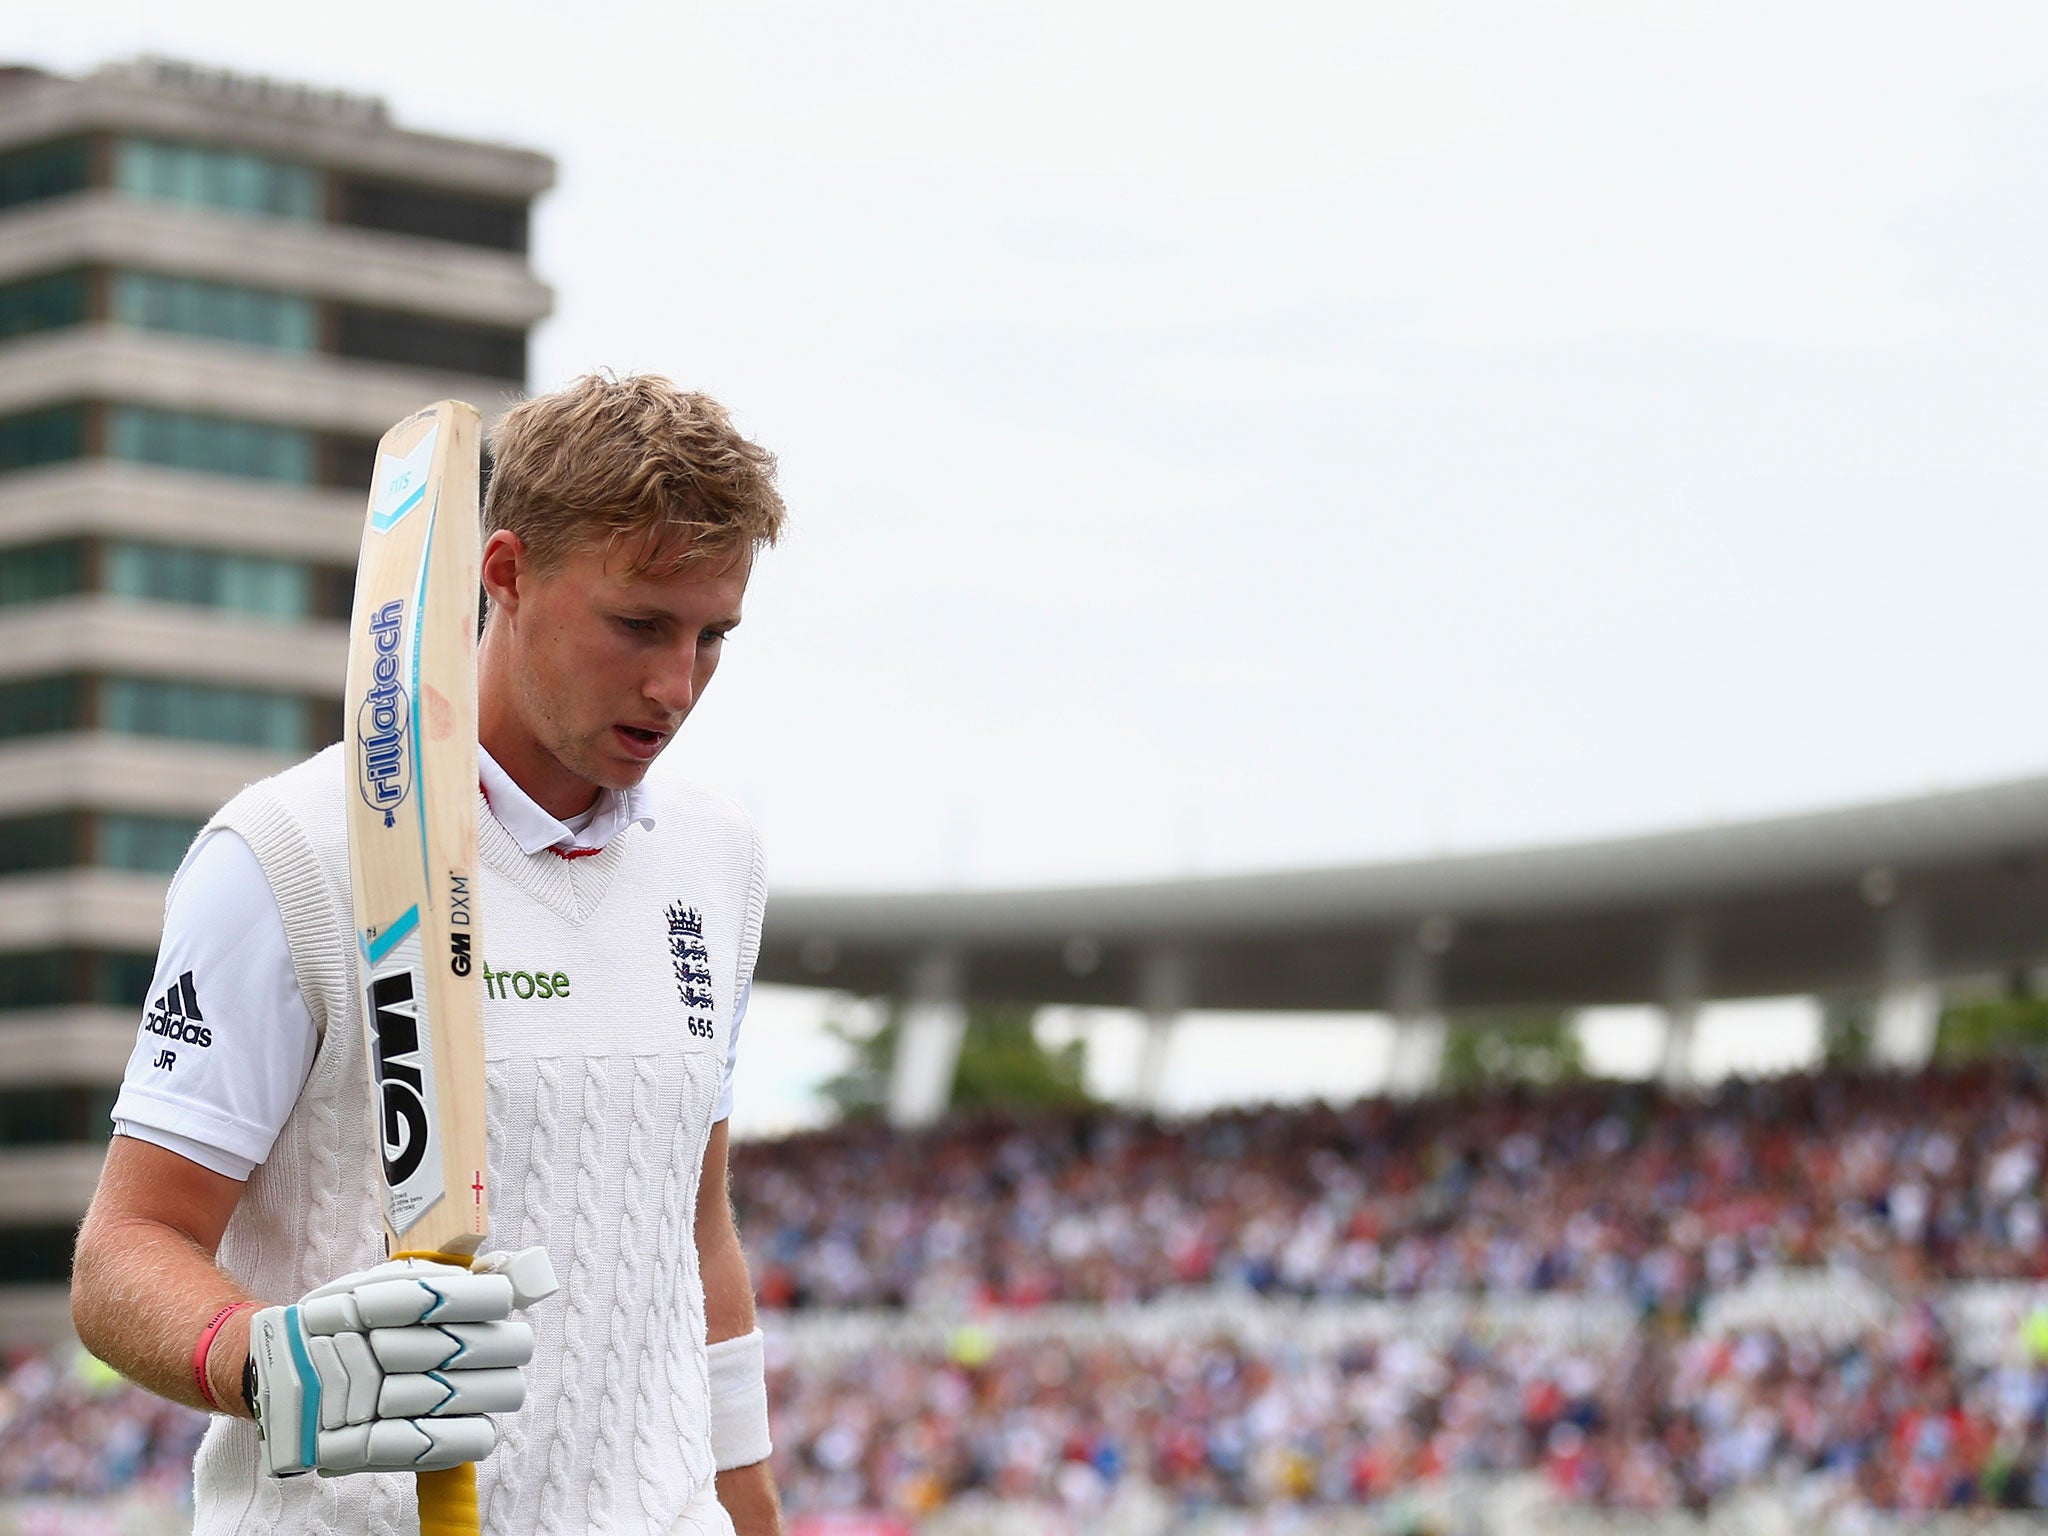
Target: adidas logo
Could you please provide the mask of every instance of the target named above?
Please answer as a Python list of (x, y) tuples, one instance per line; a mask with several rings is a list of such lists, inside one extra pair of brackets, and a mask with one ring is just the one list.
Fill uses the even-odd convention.
[(144, 1028), (147, 1032), (200, 1047), (211, 1046), (211, 1032), (203, 1023), (203, 1015), (199, 1007), (192, 972), (188, 971), (159, 998), (149, 1005), (145, 1015)]

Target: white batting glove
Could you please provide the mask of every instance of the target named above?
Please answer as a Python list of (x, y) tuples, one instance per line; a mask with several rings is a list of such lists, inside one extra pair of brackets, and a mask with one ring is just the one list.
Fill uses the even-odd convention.
[(340, 1278), (310, 1292), (295, 1305), (263, 1309), (253, 1318), (250, 1348), (256, 1371), (256, 1407), (265, 1468), (274, 1476), (437, 1470), (482, 1459), (495, 1447), (496, 1431), (487, 1414), (517, 1410), (525, 1399), (523, 1368), (534, 1351), (532, 1328), (508, 1315), (554, 1293), (558, 1285), (545, 1250), (535, 1247), (516, 1254), (487, 1254), (470, 1270), (422, 1260), (398, 1260)]

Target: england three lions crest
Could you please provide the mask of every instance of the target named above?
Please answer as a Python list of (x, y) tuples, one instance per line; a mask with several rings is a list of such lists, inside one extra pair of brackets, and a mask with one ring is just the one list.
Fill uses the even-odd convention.
[(687, 1031), (692, 1037), (705, 1040), (716, 1039), (715, 1000), (709, 950), (704, 940), (702, 913), (699, 909), (677, 900), (665, 909), (671, 968), (687, 1018)]

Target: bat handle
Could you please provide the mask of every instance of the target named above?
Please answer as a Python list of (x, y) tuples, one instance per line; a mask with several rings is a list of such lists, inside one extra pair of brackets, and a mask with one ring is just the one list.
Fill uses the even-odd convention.
[(475, 1464), (466, 1463), (448, 1469), (416, 1473), (420, 1536), (479, 1536), (480, 1521)]
[[(448, 1469), (415, 1473), (420, 1536), (480, 1536), (481, 1529), (475, 1464), (467, 1462)], [(471, 1256), (422, 1250), (407, 1250), (394, 1253), (395, 1258), (425, 1260), (468, 1268), (472, 1262)]]

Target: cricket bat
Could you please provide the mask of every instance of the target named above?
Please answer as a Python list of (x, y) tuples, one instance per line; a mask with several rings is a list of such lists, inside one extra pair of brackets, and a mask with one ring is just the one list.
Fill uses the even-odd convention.
[[(488, 1229), (485, 1074), (478, 970), (476, 793), (478, 782), (476, 647), (479, 607), (479, 415), (470, 405), (444, 400), (391, 427), (379, 444), (357, 572), (344, 701), (345, 793), (356, 952), (388, 1253), (469, 1265)], [(474, 1464), (417, 1475), (422, 1536), (477, 1536), (479, 1524)]]

